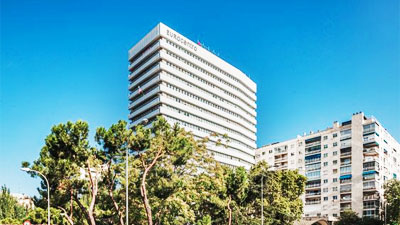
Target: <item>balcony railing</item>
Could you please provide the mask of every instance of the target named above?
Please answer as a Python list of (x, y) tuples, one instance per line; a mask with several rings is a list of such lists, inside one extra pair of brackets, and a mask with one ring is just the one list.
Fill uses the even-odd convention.
[(350, 165), (352, 162), (353, 161), (344, 161), (346, 162), (341, 162), (340, 166)]
[(363, 200), (375, 200), (379, 199), (379, 195), (364, 195), (363, 198)]
[(308, 196), (317, 196), (321, 195), (321, 192), (316, 192), (312, 193), (307, 193), (305, 194), (306, 198)]
[(305, 188), (312, 188), (321, 187), (321, 184), (309, 184), (308, 186), (307, 184)]
[(363, 190), (375, 190), (376, 188), (376, 186), (374, 185), (372, 186), (363, 186)]
[(371, 148), (365, 149), (363, 151), (364, 155), (378, 155), (378, 148), (377, 148), (373, 147), (375, 148)]
[(340, 189), (340, 192), (343, 193), (347, 192), (351, 192), (352, 189), (350, 188), (346, 188), (344, 189)]
[(347, 156), (351, 155), (351, 151), (347, 152), (341, 152), (340, 156), (343, 157), (343, 156)]
[(279, 162), (283, 162), (288, 160), (288, 157), (283, 157), (285, 158), (275, 158), (275, 162), (278, 163)]
[(351, 206), (343, 206), (345, 207), (340, 207), (341, 212), (342, 211), (347, 210), (351, 210), (352, 209)]
[(320, 162), (321, 160), (321, 158), (315, 158), (313, 159), (305, 160), (305, 164), (316, 162)]
[(363, 171), (378, 171), (379, 170), (379, 166), (376, 165), (374, 166), (363, 167)]
[(306, 201), (305, 205), (312, 205), (321, 204), (321, 203), (320, 199), (319, 201)]
[(310, 155), (318, 153), (322, 152), (321, 151), (321, 149), (317, 149), (317, 150), (310, 151), (306, 151), (305, 155)]

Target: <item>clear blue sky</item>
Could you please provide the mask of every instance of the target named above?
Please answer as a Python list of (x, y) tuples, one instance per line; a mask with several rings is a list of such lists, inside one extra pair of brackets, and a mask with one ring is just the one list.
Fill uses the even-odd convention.
[(108, 126), (120, 119), (127, 119), (128, 111), (127, 50), (159, 22), (163, 22), (194, 41), (198, 39), (220, 53), (220, 56), (246, 73), (258, 84), (258, 146), (291, 138), (306, 131), (327, 128), (334, 120), (343, 121), (349, 119), (353, 112), (363, 111), (368, 115), (375, 115), (396, 139), (400, 141), (400, 6), (398, 0), (376, 1), (361, 0), (347, 1), (247, 1), (226, 3), (222, 1), (159, 1), (107, 1), (1, 0), (1, 65), (0, 184), (7, 184), (13, 192), (35, 194), (39, 181), (19, 171), (20, 161), (35, 161), (52, 125), (68, 121), (81, 119), (89, 122), (92, 131), (99, 126)]

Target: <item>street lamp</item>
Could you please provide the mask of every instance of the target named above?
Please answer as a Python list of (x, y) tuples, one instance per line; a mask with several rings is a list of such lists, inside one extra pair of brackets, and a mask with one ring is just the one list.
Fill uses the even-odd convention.
[[(261, 187), (261, 225), (265, 224), (264, 223), (263, 205), (263, 195), (264, 197), (263, 190), (263, 185), (264, 175), (262, 172)], [(274, 171), (276, 168), (276, 166), (273, 166), (267, 169), (269, 170), (266, 171)]]
[(33, 172), (37, 173), (42, 176), (45, 180), (47, 185), (47, 191), (48, 197), (47, 195), (48, 203), (48, 225), (50, 225), (50, 196), (49, 187), (49, 183), (45, 175), (44, 175), (38, 171), (28, 168), (25, 167), (20, 169), (23, 171), (28, 172)]

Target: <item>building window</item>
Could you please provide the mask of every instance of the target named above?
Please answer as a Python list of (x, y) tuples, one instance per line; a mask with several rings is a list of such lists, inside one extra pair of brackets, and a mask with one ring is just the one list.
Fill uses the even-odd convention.
[(324, 193), (328, 192), (328, 188), (323, 188), (323, 192), (326, 192)]
[(336, 212), (335, 214), (334, 212), (333, 217), (337, 217), (338, 216)]
[(337, 142), (334, 142), (333, 145), (335, 148), (337, 146)]
[(328, 197), (324, 197), (324, 201), (328, 201)]
[(323, 139), (323, 140), (327, 140), (328, 138), (328, 136), (324, 136)]
[(336, 156), (337, 155), (337, 151), (334, 151), (333, 154), (333, 156)]
[(262, 152), (262, 155), (265, 155), (265, 152)]
[(333, 133), (333, 138), (336, 138), (337, 137), (337, 133)]
[(328, 157), (328, 153), (324, 153), (323, 157), (325, 158)]
[(324, 179), (323, 181), (324, 183), (328, 183), (328, 179)]
[(338, 161), (337, 160), (333, 160), (333, 165), (336, 165)]
[(333, 200), (337, 200), (339, 198), (336, 196), (337, 195), (333, 196)]
[(333, 174), (336, 174), (338, 171), (338, 169), (333, 169)]
[(324, 149), (327, 149), (328, 147), (328, 145), (326, 143), (324, 146)]
[(338, 189), (338, 187), (333, 187), (332, 189), (333, 191), (337, 191)]
[(272, 153), (273, 151), (274, 150), (269, 150), (269, 153)]
[(323, 164), (324, 166), (328, 166), (328, 162), (324, 162)]
[(333, 182), (337, 182), (337, 178), (333, 178)]

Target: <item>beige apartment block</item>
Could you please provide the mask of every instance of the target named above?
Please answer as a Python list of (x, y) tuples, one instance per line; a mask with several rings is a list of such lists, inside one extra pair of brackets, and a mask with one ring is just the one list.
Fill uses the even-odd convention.
[(305, 193), (302, 197), (304, 204), (304, 217), (325, 217), (330, 221), (335, 221), (343, 210), (350, 209), (363, 216), (383, 218), (384, 214), (384, 185), (389, 179), (400, 179), (400, 145), (389, 133), (375, 117), (366, 117), (363, 112), (353, 114), (351, 120), (340, 123), (334, 122), (332, 127), (322, 131), (311, 132), (287, 141), (269, 144), (256, 150), (256, 162), (264, 160), (269, 164), (279, 169), (296, 169), (307, 178)]

